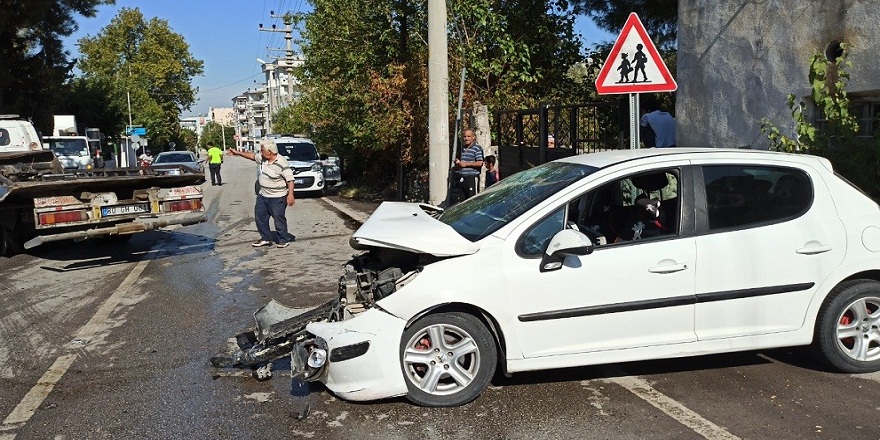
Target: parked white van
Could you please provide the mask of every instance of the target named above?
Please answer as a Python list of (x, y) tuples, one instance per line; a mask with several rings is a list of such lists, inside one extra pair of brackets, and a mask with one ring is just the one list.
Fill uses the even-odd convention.
[(43, 150), (39, 136), (32, 124), (25, 120), (20, 119), (18, 115), (0, 115), (0, 152), (9, 152)]

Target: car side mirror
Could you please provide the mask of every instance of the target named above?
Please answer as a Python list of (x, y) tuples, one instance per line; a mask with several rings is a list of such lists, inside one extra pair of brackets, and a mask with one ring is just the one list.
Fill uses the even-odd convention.
[(593, 252), (594, 248), (589, 238), (581, 232), (571, 229), (564, 229), (553, 236), (548, 247), (543, 256), (541, 261), (540, 272), (545, 272), (557, 270), (562, 268), (565, 258), (569, 256), (580, 256), (587, 255)]

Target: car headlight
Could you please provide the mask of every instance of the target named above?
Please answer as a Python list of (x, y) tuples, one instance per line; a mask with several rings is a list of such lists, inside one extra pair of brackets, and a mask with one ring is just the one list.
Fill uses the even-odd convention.
[(322, 172), (323, 168), (323, 165), (319, 163), (313, 163), (311, 167), (311, 171), (316, 172)]
[(309, 354), (307, 361), (307, 365), (312, 368), (319, 368), (323, 366), (326, 362), (327, 354), (326, 350), (319, 348), (314, 348)]

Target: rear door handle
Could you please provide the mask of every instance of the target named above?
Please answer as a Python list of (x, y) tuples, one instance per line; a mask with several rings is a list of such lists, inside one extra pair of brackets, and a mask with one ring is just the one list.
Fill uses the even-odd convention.
[(649, 268), (648, 271), (651, 273), (665, 274), (677, 272), (685, 270), (689, 267), (684, 263), (677, 263), (672, 260), (663, 260), (657, 265)]
[(816, 241), (812, 241), (805, 244), (805, 246), (796, 250), (797, 254), (809, 255), (813, 255), (822, 253), (830, 251), (833, 249), (833, 246), (829, 244), (824, 245)]

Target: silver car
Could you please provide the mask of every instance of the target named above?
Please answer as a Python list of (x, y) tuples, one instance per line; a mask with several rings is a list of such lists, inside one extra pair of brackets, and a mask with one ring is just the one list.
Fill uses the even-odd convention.
[[(155, 158), (151, 166), (153, 169), (174, 168), (178, 168), (179, 166), (183, 166), (199, 172), (204, 173), (204, 160), (197, 158), (194, 152), (184, 151), (170, 151), (159, 153)], [(169, 174), (173, 174), (173, 172), (169, 172)]]

